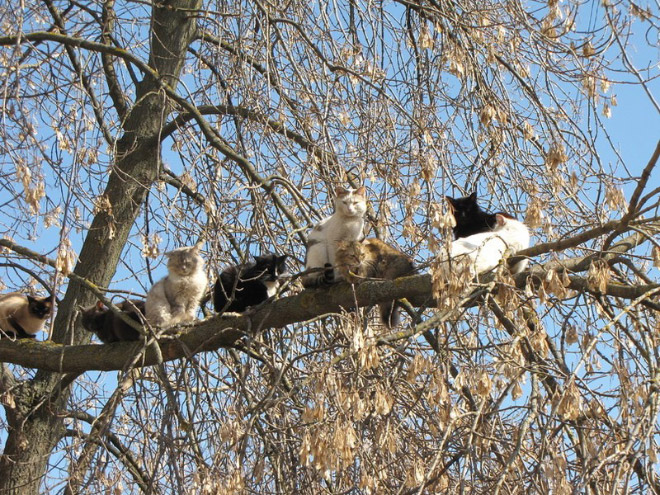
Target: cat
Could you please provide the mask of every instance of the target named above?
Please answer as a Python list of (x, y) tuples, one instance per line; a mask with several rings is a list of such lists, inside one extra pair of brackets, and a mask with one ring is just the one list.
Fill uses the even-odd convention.
[[(362, 241), (343, 241), (338, 244), (336, 255), (336, 268), (340, 277), (352, 283), (358, 282), (365, 278), (378, 278), (392, 280), (415, 272), (415, 267), (411, 258), (407, 255), (378, 239), (374, 238), (369, 238)], [(389, 328), (397, 327), (400, 322), (399, 310), (396, 301), (379, 304), (379, 311), (381, 322)]]
[(51, 296), (39, 298), (15, 292), (0, 295), (0, 338), (4, 335), (14, 338), (21, 339), (27, 338), (35, 339), (38, 332), (42, 329), (47, 318), (52, 314), (53, 306)]
[(306, 270), (317, 269), (315, 273), (308, 273), (302, 277), (302, 283), (305, 288), (327, 286), (340, 280), (341, 276), (334, 268), (337, 243), (341, 241), (357, 241), (363, 238), (364, 218), (367, 207), (365, 194), (366, 188), (363, 186), (356, 189), (348, 189), (340, 187), (335, 190), (336, 196), (334, 203), (335, 209), (333, 214), (325, 218), (314, 227), (308, 237), (305, 266)]
[(216, 311), (243, 312), (250, 306), (255, 306), (275, 295), (281, 283), (280, 278), (286, 274), (286, 254), (279, 256), (275, 254), (269, 253), (264, 255), (255, 257), (253, 262), (229, 267), (222, 272), (216, 281), (213, 292), (213, 303)]
[[(450, 259), (458, 262), (462, 259), (468, 259), (471, 273), (474, 276), (487, 272), (498, 266), (505, 254), (512, 255), (521, 250), (529, 247), (530, 239), (529, 231), (525, 225), (508, 214), (495, 213), (496, 223), (493, 230), (479, 233), (460, 238), (452, 242), (449, 254)], [(526, 268), (528, 260), (522, 260), (510, 268), (512, 273), (520, 273)]]
[[(82, 325), (85, 330), (95, 333), (101, 342), (106, 343), (111, 343), (121, 341), (136, 341), (141, 339), (141, 335), (139, 331), (133, 328), (125, 322), (117, 315), (105, 307), (103, 303), (99, 301), (94, 305), (82, 311)], [(145, 302), (141, 300), (126, 300), (117, 305), (120, 310), (140, 325), (144, 323), (145, 306)]]
[(496, 214), (491, 214), (483, 211), (477, 203), (477, 193), (476, 190), (468, 196), (456, 199), (445, 195), (445, 197), (450, 205), (456, 224), (453, 229), (455, 239), (467, 237), (476, 234), (493, 230), (496, 225)]
[(208, 279), (204, 271), (204, 262), (199, 253), (201, 244), (190, 247), (182, 247), (164, 254), (168, 257), (168, 275), (153, 285), (147, 295), (145, 307), (147, 320), (150, 324), (161, 327), (171, 326), (179, 323), (194, 320), (201, 301), (207, 290)]

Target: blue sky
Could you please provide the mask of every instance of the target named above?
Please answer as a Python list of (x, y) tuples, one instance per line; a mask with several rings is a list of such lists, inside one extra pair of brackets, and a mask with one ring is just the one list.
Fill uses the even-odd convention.
[[(618, 103), (612, 110), (612, 116), (604, 122), (612, 142), (633, 174), (638, 174), (643, 169), (660, 139), (660, 114), (653, 105), (641, 87), (623, 82), (612, 86), (610, 93), (616, 95)], [(56, 227), (46, 230), (37, 225), (37, 237), (33, 240), (17, 238), (17, 242), (54, 258), (54, 253), (46, 253), (43, 247), (55, 245), (60, 232)], [(637, 68), (655, 64), (655, 74), (659, 73), (658, 66), (660, 49), (646, 47), (640, 42), (638, 52), (632, 52)], [(113, 288), (119, 288), (144, 291), (140, 284), (147, 284), (146, 280), (137, 281), (130, 278), (123, 280), (126, 276), (126, 270), (120, 264)], [(616, 166), (618, 159), (609, 147), (605, 135), (601, 134), (599, 138), (599, 151), (606, 165)], [(89, 373), (86, 378), (101, 382), (107, 391), (114, 389), (116, 373), (105, 374)], [(647, 83), (657, 100), (660, 100), (660, 78)], [(84, 236), (84, 232), (72, 237), (74, 248), (78, 251)], [(165, 162), (172, 165), (176, 170), (176, 156), (168, 151), (165, 157)], [(156, 280), (165, 275), (166, 269), (162, 264), (154, 271), (153, 276)], [(656, 171), (647, 189), (659, 186), (660, 174)], [(625, 187), (628, 198), (634, 185), (628, 183)], [(9, 191), (0, 191), (0, 203), (5, 199)], [(123, 260), (128, 263), (142, 263), (142, 260)], [(0, 432), (0, 441), (4, 441), (4, 432)], [(645, 32), (639, 31), (635, 36), (643, 36)], [(621, 176), (627, 175), (619, 166)], [(327, 208), (326, 205), (314, 205), (320, 208)], [(166, 240), (159, 247), (166, 248)], [(636, 26), (643, 27), (639, 22)]]

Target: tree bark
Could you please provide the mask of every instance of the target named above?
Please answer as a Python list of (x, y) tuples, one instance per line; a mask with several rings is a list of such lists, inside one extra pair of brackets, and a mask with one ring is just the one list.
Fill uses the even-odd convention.
[[(122, 126), (123, 134), (117, 142), (115, 160), (104, 194), (108, 206), (95, 216), (80, 253), (74, 273), (100, 286), (107, 286), (112, 279), (120, 256), (149, 189), (159, 174), (161, 131), (171, 107), (162, 87), (166, 85), (172, 88), (176, 86), (188, 47), (195, 36), (196, 25), (194, 13), (201, 5), (201, 0), (167, 0), (154, 6), (152, 14), (151, 50), (149, 64), (159, 76), (159, 80), (147, 75), (137, 86), (135, 103)], [(58, 411), (62, 411), (69, 396), (69, 381), (61, 373), (43, 370), (38, 372), (33, 380), (20, 384), (21, 392), (15, 394), (16, 406), (6, 408), (9, 421), (9, 430), (4, 452), (0, 460), (0, 494), (39, 494), (41, 481), (46, 471), (51, 452), (65, 433)], [(76, 331), (76, 306), (92, 304), (95, 296), (75, 281), (70, 281), (65, 296), (58, 307), (53, 341), (63, 344), (81, 344), (89, 341), (91, 335), (85, 332)]]

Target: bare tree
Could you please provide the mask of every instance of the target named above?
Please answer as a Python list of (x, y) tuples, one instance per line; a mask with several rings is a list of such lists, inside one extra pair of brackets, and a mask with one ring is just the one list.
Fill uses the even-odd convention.
[[(168, 0), (158, 3), (104, 1), (95, 4), (27, 0), (19, 6), (0, 6), (2, 72), (1, 124), (2, 282), (7, 289), (54, 294), (58, 308), (46, 342), (0, 340), (0, 442), (0, 494), (60, 493), (658, 493), (658, 338), (660, 327), (658, 144), (648, 143), (648, 163), (624, 163), (606, 120), (616, 107), (616, 85), (633, 85), (647, 97), (649, 112), (658, 122), (657, 63), (640, 67), (633, 40), (648, 54), (659, 34), (659, 10), (632, 2), (485, 1), (299, 2)], [(393, 282), (373, 280), (304, 292), (295, 277), (274, 300), (241, 315), (219, 314), (160, 337), (149, 331), (142, 342), (97, 345), (80, 326), (79, 309), (100, 299), (106, 302), (144, 293), (163, 274), (162, 251), (203, 240), (209, 275), (266, 250), (290, 253), (294, 273), (302, 271), (307, 230), (328, 211), (335, 186), (365, 184), (369, 192), (368, 231), (414, 256), (420, 273)], [(534, 246), (516, 255), (530, 258), (529, 269), (513, 277), (504, 266), (482, 283), (450, 289), (440, 280), (433, 260), (451, 235), (444, 195), (462, 195), (477, 188), (486, 208), (516, 213), (534, 232)], [(398, 298), (407, 312), (403, 326), (389, 330), (379, 324), (371, 306)], [(207, 302), (199, 316), (213, 313)]]

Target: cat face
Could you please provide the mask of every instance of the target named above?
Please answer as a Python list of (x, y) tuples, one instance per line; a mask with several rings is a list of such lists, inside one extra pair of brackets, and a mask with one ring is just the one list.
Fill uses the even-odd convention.
[(164, 254), (168, 257), (168, 270), (169, 272), (179, 276), (188, 276), (202, 268), (203, 261), (199, 253), (200, 245), (196, 245), (191, 247), (184, 247), (176, 249)]
[(49, 296), (42, 298), (36, 298), (27, 294), (29, 313), (39, 319), (45, 319), (52, 314), (52, 300)]
[(82, 324), (85, 329), (91, 329), (96, 327), (96, 322), (98, 317), (105, 314), (109, 311), (100, 300), (97, 303), (92, 306), (83, 309), (81, 315), (82, 313)]
[(255, 257), (255, 270), (262, 273), (259, 277), (262, 281), (276, 281), (281, 276), (286, 273), (286, 260), (288, 256), (287, 254), (279, 256), (275, 254), (269, 253), (268, 254)]
[(450, 205), (455, 219), (458, 224), (462, 220), (468, 220), (473, 217), (476, 212), (480, 211), (480, 208), (477, 203), (477, 192), (475, 191), (468, 196), (455, 199), (448, 196), (444, 196)]
[(366, 190), (364, 186), (354, 189), (348, 189), (340, 187), (335, 190), (336, 195), (335, 204), (335, 210), (344, 216), (349, 217), (359, 217), (364, 216), (366, 209)]
[(365, 254), (365, 250), (362, 243), (353, 241), (340, 241), (337, 246), (337, 258), (341, 258), (337, 262), (350, 266), (355, 265), (359, 265)]

